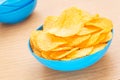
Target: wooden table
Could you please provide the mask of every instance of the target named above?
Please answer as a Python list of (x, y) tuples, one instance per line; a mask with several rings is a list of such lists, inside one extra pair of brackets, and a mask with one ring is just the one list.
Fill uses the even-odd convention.
[[(0, 80), (120, 80), (120, 8), (120, 0), (38, 0), (38, 3), (34, 12), (29, 18), (22, 22), (17, 24), (12, 25), (4, 24), (0, 24)], [(91, 13), (98, 13), (102, 16), (104, 16), (112, 20), (114, 25), (114, 36), (112, 44), (107, 53), (101, 60), (92, 66), (86, 69), (78, 71), (72, 72), (61, 72), (52, 70), (45, 67), (41, 64), (29, 53), (28, 46), (27, 47), (29, 36), (32, 30), (34, 30), (43, 23), (44, 19), (49, 15), (58, 15), (65, 9), (72, 6), (76, 6)]]

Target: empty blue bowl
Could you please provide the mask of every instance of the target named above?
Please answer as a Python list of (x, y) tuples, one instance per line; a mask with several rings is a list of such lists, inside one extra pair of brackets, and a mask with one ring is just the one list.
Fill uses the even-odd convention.
[[(9, 5), (4, 4), (4, 3), (1, 5), (0, 6), (5, 8), (3, 8), (3, 9), (7, 8), (5, 12), (5, 10), (0, 10), (4, 12), (0, 12), (0, 23), (4, 23), (13, 24), (20, 22), (26, 19), (33, 11), (36, 5), (36, 2), (38, 1), (34, 0), (27, 0), (30, 2), (27, 3), (22, 0), (23, 4), (22, 2), (20, 7), (20, 2), (19, 4), (18, 2), (19, 5), (17, 5), (17, 2), (16, 4), (17, 6), (13, 6), (15, 5), (11, 6), (10, 2)], [(2, 9), (1, 7), (0, 9)]]
[[(32, 50), (31, 45), (30, 47), (30, 42), (28, 42), (28, 46), (29, 50), (36, 59), (45, 66), (51, 69), (61, 71), (74, 71), (83, 69), (88, 67), (94, 64), (98, 61), (104, 56), (110, 45), (112, 40), (110, 40), (105, 48), (91, 55), (86, 56), (82, 58), (75, 59), (67, 61), (53, 60), (48, 60), (44, 58), (37, 56)], [(42, 26), (37, 29), (38, 30), (42, 30)]]

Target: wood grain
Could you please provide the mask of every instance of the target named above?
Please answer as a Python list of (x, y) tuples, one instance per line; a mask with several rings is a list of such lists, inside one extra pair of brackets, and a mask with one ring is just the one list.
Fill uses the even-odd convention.
[[(17, 24), (12, 25), (4, 24), (1, 23), (0, 26), (0, 80), (120, 80), (120, 9), (119, 11), (120, 5), (120, 0), (38, 0), (38, 3), (34, 12), (29, 18), (22, 22)], [(29, 52), (27, 45), (29, 37), (30, 34), (32, 30), (34, 30), (43, 23), (44, 19), (49, 15), (59, 15), (61, 11), (71, 6), (76, 6), (91, 13), (98, 13), (102, 16), (103, 16), (107, 17), (113, 21), (114, 27), (114, 36), (111, 47), (109, 49), (106, 55), (98, 62), (94, 65), (86, 69), (78, 71), (72, 72), (61, 72), (52, 70), (45, 67), (36, 60)]]

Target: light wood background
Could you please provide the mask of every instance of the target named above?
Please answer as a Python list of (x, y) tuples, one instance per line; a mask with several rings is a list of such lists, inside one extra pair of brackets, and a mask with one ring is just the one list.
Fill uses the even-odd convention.
[[(38, 0), (38, 2), (36, 8), (34, 12), (29, 18), (22, 22), (17, 24), (12, 25), (4, 24), (0, 24), (0, 80), (120, 80), (120, 0)], [(87, 11), (91, 13), (98, 13), (102, 16), (104, 16), (112, 20), (114, 25), (114, 36), (112, 44), (107, 53), (101, 60), (92, 66), (86, 69), (78, 71), (72, 72), (61, 72), (52, 70), (45, 67), (40, 63), (30, 54), (27, 46), (28, 42), (29, 36), (32, 30), (34, 30), (43, 23), (44, 19), (49, 15), (58, 15), (65, 9), (72, 6), (75, 6), (82, 9)]]

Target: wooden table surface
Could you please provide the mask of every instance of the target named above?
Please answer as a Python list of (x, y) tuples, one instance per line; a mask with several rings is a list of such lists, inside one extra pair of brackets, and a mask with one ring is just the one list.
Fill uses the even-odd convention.
[[(0, 80), (120, 80), (120, 8), (120, 0), (38, 0), (38, 2), (35, 10), (31, 16), (29, 18), (22, 22), (17, 24), (12, 25), (4, 24), (0, 24)], [(91, 13), (98, 13), (102, 16), (104, 16), (112, 20), (114, 25), (114, 36), (112, 44), (107, 53), (101, 60), (92, 66), (86, 69), (78, 71), (70, 72), (61, 72), (52, 70), (45, 67), (40, 63), (29, 53), (28, 46), (27, 47), (29, 36), (32, 30), (34, 30), (43, 23), (44, 19), (49, 15), (58, 15), (65, 9), (72, 6), (75, 6)]]

